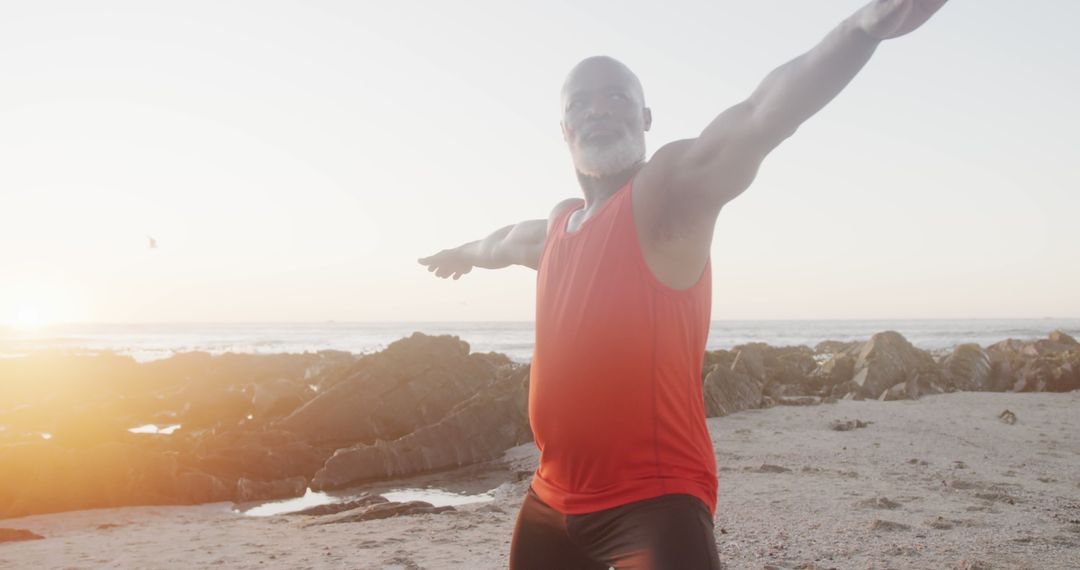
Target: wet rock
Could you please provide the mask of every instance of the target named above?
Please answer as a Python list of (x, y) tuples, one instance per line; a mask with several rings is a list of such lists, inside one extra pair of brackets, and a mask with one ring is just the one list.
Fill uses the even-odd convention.
[(323, 505), (312, 507), (291, 513), (286, 514), (290, 515), (323, 516), (372, 506), (376, 504), (389, 502), (386, 498), (380, 495), (371, 495), (365, 494), (359, 498), (348, 502)]
[(493, 385), (482, 390), (453, 409), (443, 420), (392, 441), (379, 440), (372, 444), (361, 444), (337, 450), (316, 474), (311, 484), (315, 490), (337, 489), (367, 481), (387, 479), (460, 466), (496, 458), (507, 449), (532, 440), (527, 411), (528, 367), (507, 372)]
[(853, 382), (858, 385), (865, 396), (871, 398), (878, 398), (885, 391), (899, 383), (907, 381), (914, 373), (924, 370), (930, 371), (935, 369), (935, 364), (929, 354), (914, 347), (897, 332), (887, 331), (872, 336), (870, 340), (863, 344), (856, 362)]
[(307, 479), (301, 476), (273, 481), (258, 481), (240, 477), (236, 484), (235, 500), (239, 502), (282, 499), (303, 496), (307, 488)]
[(375, 504), (358, 512), (352, 512), (324, 521), (318, 521), (311, 524), (336, 524), (389, 518), (393, 517), (423, 514), (434, 514), (457, 511), (454, 507), (450, 506), (435, 507), (430, 503), (422, 501), (409, 501), (407, 502), (389, 502)]
[(39, 540), (44, 539), (44, 537), (33, 532), (25, 529), (0, 528), (0, 543), (8, 542), (34, 540)]
[(415, 332), (411, 337), (394, 342), (383, 351), (366, 357), (357, 364), (352, 376), (333, 385), (275, 424), (278, 428), (294, 432), (311, 442), (344, 445), (356, 443), (373, 443), (377, 440), (393, 441), (422, 427), (441, 421), (452, 408), (492, 382), (497, 367), (481, 355), (470, 355), (468, 344), (452, 336), (434, 337)]

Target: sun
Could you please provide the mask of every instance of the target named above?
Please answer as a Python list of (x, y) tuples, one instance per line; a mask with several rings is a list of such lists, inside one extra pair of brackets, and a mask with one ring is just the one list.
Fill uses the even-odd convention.
[(35, 306), (22, 306), (17, 310), (13, 324), (14, 328), (25, 330), (33, 330), (43, 327), (46, 323), (41, 314)]
[(35, 278), (26, 275), (20, 279), (0, 283), (0, 329), (33, 333), (63, 324), (83, 320), (85, 303), (81, 291), (61, 282), (61, 278)]

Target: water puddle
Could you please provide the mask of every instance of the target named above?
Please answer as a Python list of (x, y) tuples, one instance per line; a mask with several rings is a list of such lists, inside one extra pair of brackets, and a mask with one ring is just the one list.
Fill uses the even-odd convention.
[(291, 513), (312, 507), (348, 501), (348, 497), (335, 497), (323, 492), (315, 492), (308, 488), (303, 496), (285, 500), (263, 503), (246, 510), (234, 509), (235, 512), (239, 512), (247, 516), (254, 516), (258, 517), (269, 516)]
[[(249, 516), (264, 517), (292, 513), (312, 507), (351, 501), (359, 498), (360, 492), (336, 494), (312, 491), (309, 487), (302, 497), (264, 503), (246, 508), (234, 508), (234, 512)], [(493, 500), (494, 490), (479, 494), (471, 495), (458, 493), (436, 488), (403, 488), (378, 493), (391, 502), (424, 501), (436, 506), (456, 506)]]
[(160, 426), (153, 424), (148, 424), (128, 429), (129, 433), (142, 434), (157, 434), (170, 435), (182, 426), (179, 424), (173, 424), (165, 426)]

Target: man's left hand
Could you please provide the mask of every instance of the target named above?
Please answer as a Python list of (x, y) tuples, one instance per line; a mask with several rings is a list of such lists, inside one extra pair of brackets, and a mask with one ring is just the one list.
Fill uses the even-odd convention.
[(856, 23), (868, 34), (875, 39), (882, 40), (898, 37), (906, 34), (918, 28), (924, 23), (945, 4), (946, 0), (877, 0), (866, 6), (856, 14)]

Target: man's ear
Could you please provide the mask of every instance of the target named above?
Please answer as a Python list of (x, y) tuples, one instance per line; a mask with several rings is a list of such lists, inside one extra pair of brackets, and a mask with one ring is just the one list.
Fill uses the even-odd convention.
[(652, 121), (652, 116), (651, 109), (647, 107), (643, 107), (644, 129), (645, 131), (649, 131), (651, 127)]

